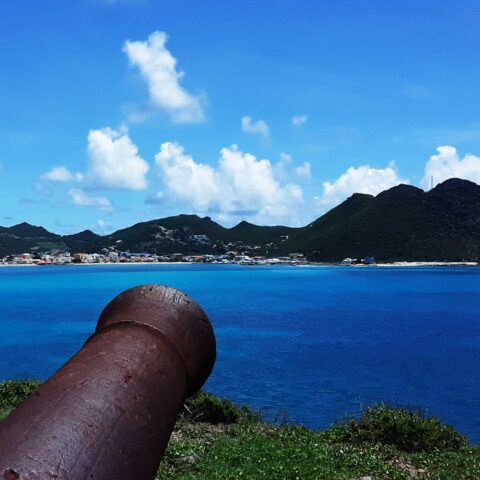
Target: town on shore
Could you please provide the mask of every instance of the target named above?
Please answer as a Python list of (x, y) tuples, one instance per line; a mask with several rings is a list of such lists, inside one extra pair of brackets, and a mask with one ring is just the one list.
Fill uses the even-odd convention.
[(55, 252), (42, 254), (34, 253), (26, 253), (15, 255), (10, 255), (0, 258), (0, 266), (37, 266), (60, 265), (137, 264), (202, 264), (273, 265), (307, 266), (311, 265), (364, 266), (390, 266), (397, 267), (432, 266), (478, 266), (479, 262), (463, 261), (448, 262), (442, 261), (401, 261), (377, 263), (373, 257), (355, 258), (346, 258), (339, 262), (330, 263), (309, 261), (303, 253), (291, 253), (285, 256), (268, 257), (264, 256), (251, 256), (233, 251), (222, 254), (189, 255), (178, 253), (160, 255), (148, 253), (136, 253), (111, 251), (99, 253), (72, 253), (68, 252)]
[[(105, 264), (126, 264), (135, 263), (139, 264), (168, 263), (201, 263), (224, 264), (257, 265), (277, 265), (281, 264), (294, 265), (306, 265), (310, 263), (303, 253), (290, 253), (285, 256), (268, 257), (260, 255), (252, 256), (234, 251), (230, 251), (223, 254), (188, 255), (181, 253), (177, 253), (161, 255), (144, 252), (140, 253), (113, 251), (105, 248), (101, 253), (71, 253), (67, 251), (63, 252), (37, 253), (26, 253), (6, 256), (0, 260), (0, 265), (37, 265), (41, 266), (48, 265)], [(359, 259), (346, 258), (338, 264), (345, 265), (375, 265), (375, 260), (372, 256)]]
[(188, 255), (181, 253), (177, 253), (161, 255), (143, 252), (139, 253), (113, 251), (109, 250), (98, 253), (84, 253), (56, 252), (41, 254), (26, 253), (7, 256), (0, 260), (3, 265), (54, 265), (87, 264), (146, 263), (207, 263), (256, 265), (279, 264), (306, 264), (307, 262), (303, 254), (299, 253), (292, 253), (286, 256), (271, 257), (261, 256), (251, 256), (232, 251), (221, 254)]
[(54, 252), (41, 254), (37, 253), (26, 253), (6, 256), (0, 259), (0, 266), (36, 266), (59, 265), (87, 265), (110, 264), (169, 264), (173, 263), (196, 264), (204, 263), (209, 264), (265, 265), (287, 265), (298, 266), (321, 265), (358, 266), (396, 266), (400, 267), (415, 266), (476, 266), (478, 262), (401, 262), (377, 263), (373, 257), (355, 258), (347, 258), (337, 263), (321, 263), (308, 261), (303, 253), (291, 253), (285, 256), (270, 257), (266, 256), (252, 256), (234, 251), (230, 251), (223, 254), (188, 255), (181, 253), (177, 253), (161, 255), (148, 253), (139, 253), (112, 251), (105, 249), (102, 253), (86, 253)]

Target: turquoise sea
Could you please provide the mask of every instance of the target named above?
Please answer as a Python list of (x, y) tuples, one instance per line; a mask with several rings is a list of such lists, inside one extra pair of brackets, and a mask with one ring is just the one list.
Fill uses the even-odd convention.
[(145, 283), (165, 284), (184, 290), (201, 304), (212, 320), (218, 341), (218, 360), (206, 388), (215, 393), (262, 410), (271, 418), (278, 416), (313, 427), (323, 427), (345, 415), (358, 414), (362, 407), (381, 401), (421, 409), (453, 425), (475, 442), (480, 443), (480, 268), (474, 267), (263, 267), (179, 264), (175, 265), (122, 265), (27, 267), (0, 267), (0, 379), (47, 378), (78, 350), (93, 330), (98, 316), (105, 304), (126, 288)]

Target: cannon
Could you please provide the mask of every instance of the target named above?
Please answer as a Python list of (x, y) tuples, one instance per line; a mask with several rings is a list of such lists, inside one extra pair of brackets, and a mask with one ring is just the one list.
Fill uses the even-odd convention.
[(0, 477), (9, 480), (91, 480), (141, 480), (154, 479), (178, 415), (186, 398), (199, 390), (210, 374), (216, 358), (216, 343), (212, 327), (207, 316), (198, 304), (182, 292), (168, 287), (153, 285), (144, 285), (127, 290), (110, 302), (101, 313), (95, 332), (78, 352), (0, 425)]

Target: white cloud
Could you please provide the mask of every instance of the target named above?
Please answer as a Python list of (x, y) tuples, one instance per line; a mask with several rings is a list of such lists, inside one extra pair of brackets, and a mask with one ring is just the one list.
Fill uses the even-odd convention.
[(296, 176), (298, 181), (309, 180), (311, 177), (311, 165), (309, 162), (305, 162), (301, 165), (297, 166), (294, 166), (294, 160), (292, 155), (285, 152), (281, 152), (279, 156), (279, 160), (274, 166), (275, 173), (278, 179), (287, 181)]
[(450, 178), (455, 177), (480, 183), (480, 157), (470, 154), (465, 155), (461, 160), (455, 147), (451, 146), (441, 146), (436, 149), (438, 153), (431, 156), (425, 167), (425, 171), (421, 186), (425, 189), (429, 189), (431, 185), (431, 180), (433, 176), (434, 185), (440, 183)]
[(184, 72), (176, 70), (177, 61), (166, 47), (166, 43), (168, 38), (166, 32), (154, 31), (146, 41), (126, 41), (123, 50), (129, 58), (130, 64), (139, 68), (141, 74), (147, 84), (151, 102), (154, 106), (166, 112), (175, 123), (190, 123), (203, 121), (205, 117), (201, 96), (190, 94), (179, 82), (184, 75)]
[(206, 164), (196, 163), (190, 155), (185, 154), (183, 147), (177, 143), (167, 142), (161, 145), (160, 152), (156, 155), (155, 160), (162, 173), (162, 179), (168, 191), (176, 197), (189, 203), (197, 210), (208, 210), (214, 201), (221, 196), (221, 186), (217, 184), (214, 168)]
[(269, 137), (270, 131), (268, 124), (264, 120), (260, 120), (254, 121), (251, 116), (244, 116), (241, 120), (242, 131), (253, 134), (259, 134), (267, 138)]
[(365, 165), (357, 167), (351, 167), (333, 182), (323, 182), (323, 194), (319, 197), (315, 198), (321, 205), (330, 208), (336, 206), (354, 193), (362, 193), (376, 195), (381, 192), (402, 183), (409, 183), (408, 179), (403, 179), (399, 176), (394, 162), (391, 162), (387, 167), (378, 169)]
[(114, 130), (110, 128), (89, 131), (88, 138), (88, 148), (87, 148), (89, 167), (85, 177), (85, 184), (90, 188), (125, 190), (141, 190), (147, 187), (146, 175), (149, 169), (148, 163), (138, 155), (138, 149), (125, 130)]
[(91, 196), (87, 194), (84, 190), (77, 188), (71, 188), (68, 192), (74, 204), (80, 206), (90, 207), (94, 207), (98, 208), (102, 210), (112, 210), (112, 205), (108, 198), (100, 196)]
[(161, 177), (166, 189), (162, 198), (168, 197), (184, 202), (197, 211), (217, 213), (222, 219), (247, 218), (253, 221), (270, 223), (280, 219), (291, 221), (303, 199), (302, 189), (298, 185), (292, 184), (281, 185), (276, 177), (274, 168), (269, 160), (259, 160), (253, 155), (240, 151), (236, 145), (222, 149), (219, 161), (216, 167), (207, 164), (197, 163), (190, 155), (186, 154), (183, 147), (177, 143), (168, 142), (161, 145), (161, 149), (155, 158)]
[(292, 118), (292, 125), (295, 126), (300, 126), (304, 124), (308, 121), (308, 119), (307, 115), (294, 115)]
[(299, 176), (307, 178), (311, 178), (311, 166), (310, 162), (304, 162), (304, 164), (295, 168), (295, 173)]
[(107, 127), (103, 129), (91, 130), (88, 135), (88, 145), (87, 149), (88, 165), (86, 173), (73, 173), (64, 166), (57, 166), (40, 176), (36, 186), (38, 191), (47, 191), (42, 182), (73, 182), (87, 189), (128, 190), (141, 190), (147, 187), (146, 175), (150, 168), (148, 163), (139, 156), (137, 147), (132, 141), (126, 129), (115, 130)]
[(40, 180), (43, 180), (55, 182), (68, 182), (76, 180), (81, 181), (83, 177), (82, 174), (77, 173), (77, 174), (72, 173), (69, 169), (64, 166), (56, 166), (49, 171), (45, 173), (40, 176)]

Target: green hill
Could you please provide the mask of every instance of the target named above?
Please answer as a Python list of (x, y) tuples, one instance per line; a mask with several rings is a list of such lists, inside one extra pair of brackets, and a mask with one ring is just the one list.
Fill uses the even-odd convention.
[(282, 226), (258, 226), (245, 221), (240, 222), (240, 223), (228, 230), (228, 238), (232, 241), (241, 241), (245, 243), (261, 244), (276, 243), (281, 242), (284, 237), (288, 237), (299, 229)]
[(375, 196), (357, 193), (310, 224), (301, 228), (278, 226), (259, 226), (243, 221), (231, 228), (226, 228), (207, 217), (192, 215), (180, 215), (138, 223), (105, 236), (98, 235), (88, 230), (72, 235), (62, 236), (49, 232), (43, 228), (24, 223), (8, 228), (0, 227), (0, 256), (27, 252), (59, 250), (98, 252), (105, 248), (114, 248), (120, 251), (143, 252), (165, 254), (178, 252), (186, 254), (207, 253), (222, 253), (228, 250), (241, 250), (246, 246), (253, 246), (256, 253), (287, 254), (291, 252), (303, 252), (312, 260), (332, 262), (341, 260), (347, 257), (356, 258), (371, 256), (381, 261), (441, 261), (476, 260), (480, 258), (480, 186), (466, 180), (449, 179), (428, 192), (409, 185), (398, 185)]
[(322, 261), (337, 261), (347, 257), (358, 258), (373, 256), (378, 260), (393, 261), (407, 260), (440, 261), (475, 260), (480, 257), (480, 187), (473, 182), (457, 179), (450, 179), (427, 192), (409, 185), (400, 185), (383, 192), (376, 196), (355, 194), (344, 202), (292, 236), (286, 245), (286, 249), (305, 252), (310, 258)]
[(42, 227), (36, 226), (24, 222), (11, 227), (0, 227), (0, 256), (11, 254), (18, 254), (28, 252), (55, 250), (66, 250), (68, 247), (64, 240), (61, 236), (55, 234), (48, 231)]

